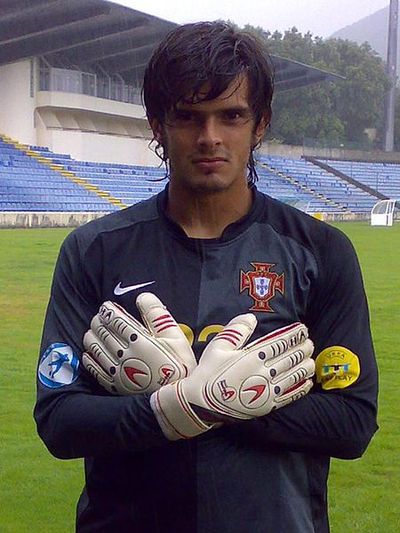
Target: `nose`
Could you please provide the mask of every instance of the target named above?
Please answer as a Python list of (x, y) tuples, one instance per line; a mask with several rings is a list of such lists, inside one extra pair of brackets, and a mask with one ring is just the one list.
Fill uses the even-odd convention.
[(199, 129), (197, 141), (200, 148), (207, 149), (212, 148), (220, 145), (222, 141), (220, 128), (216, 117), (206, 117), (199, 125)]

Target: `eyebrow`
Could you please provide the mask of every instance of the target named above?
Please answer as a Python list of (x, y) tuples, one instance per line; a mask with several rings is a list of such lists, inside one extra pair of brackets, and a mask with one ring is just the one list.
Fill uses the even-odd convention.
[[(244, 113), (244, 114), (248, 113), (252, 114), (252, 108), (248, 105), (242, 105), (238, 104), (236, 105), (232, 105), (225, 107), (219, 108), (211, 112), (220, 113), (231, 112)], [(188, 104), (182, 103), (184, 104), (179, 104), (179, 107), (177, 107), (171, 112), (179, 113), (180, 111), (185, 112), (189, 112), (199, 116), (203, 115), (208, 113), (210, 111), (205, 111), (201, 109), (196, 108), (196, 104)]]

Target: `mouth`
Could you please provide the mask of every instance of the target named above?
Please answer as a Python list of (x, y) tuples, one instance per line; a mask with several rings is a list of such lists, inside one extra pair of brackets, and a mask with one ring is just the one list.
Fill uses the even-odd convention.
[(200, 162), (214, 162), (223, 161), (223, 162), (227, 161), (227, 159), (223, 157), (196, 157), (192, 159), (195, 163)]
[(215, 157), (209, 158), (204, 157), (200, 158), (195, 158), (192, 160), (194, 164), (194, 165), (203, 170), (208, 170), (208, 171), (217, 169), (227, 163), (227, 159), (219, 157)]

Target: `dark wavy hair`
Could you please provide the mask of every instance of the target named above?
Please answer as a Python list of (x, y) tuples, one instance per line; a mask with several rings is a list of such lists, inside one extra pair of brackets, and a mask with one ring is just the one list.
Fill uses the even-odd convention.
[[(154, 52), (145, 70), (142, 98), (149, 122), (155, 119), (162, 125), (166, 122), (167, 115), (174, 110), (179, 102), (186, 102), (190, 94), (190, 101), (198, 101), (212, 100), (224, 92), (235, 78), (241, 75), (247, 75), (249, 86), (249, 103), (257, 126), (263, 117), (269, 122), (271, 115), (271, 105), (274, 87), (274, 71), (271, 59), (258, 40), (253, 35), (238, 30), (224, 22), (201, 22), (179, 26), (167, 35)], [(250, 185), (258, 179), (255, 167), (254, 146), (251, 152), (248, 163), (248, 180)], [(153, 138), (158, 143), (155, 150), (157, 155), (168, 165), (168, 154), (162, 143)], [(203, 93), (205, 82), (209, 88), (207, 94)]]

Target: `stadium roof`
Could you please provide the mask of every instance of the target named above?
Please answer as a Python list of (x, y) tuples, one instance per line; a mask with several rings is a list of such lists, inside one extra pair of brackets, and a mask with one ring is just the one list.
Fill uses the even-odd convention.
[[(159, 41), (178, 24), (104, 0), (0, 0), (0, 65), (31, 57), (41, 56), (52, 65), (62, 68), (101, 69), (109, 75), (121, 75), (126, 82), (140, 79), (151, 54)], [(325, 81), (333, 81), (342, 77), (284, 58), (272, 56), (276, 71), (276, 90), (285, 90)]]

